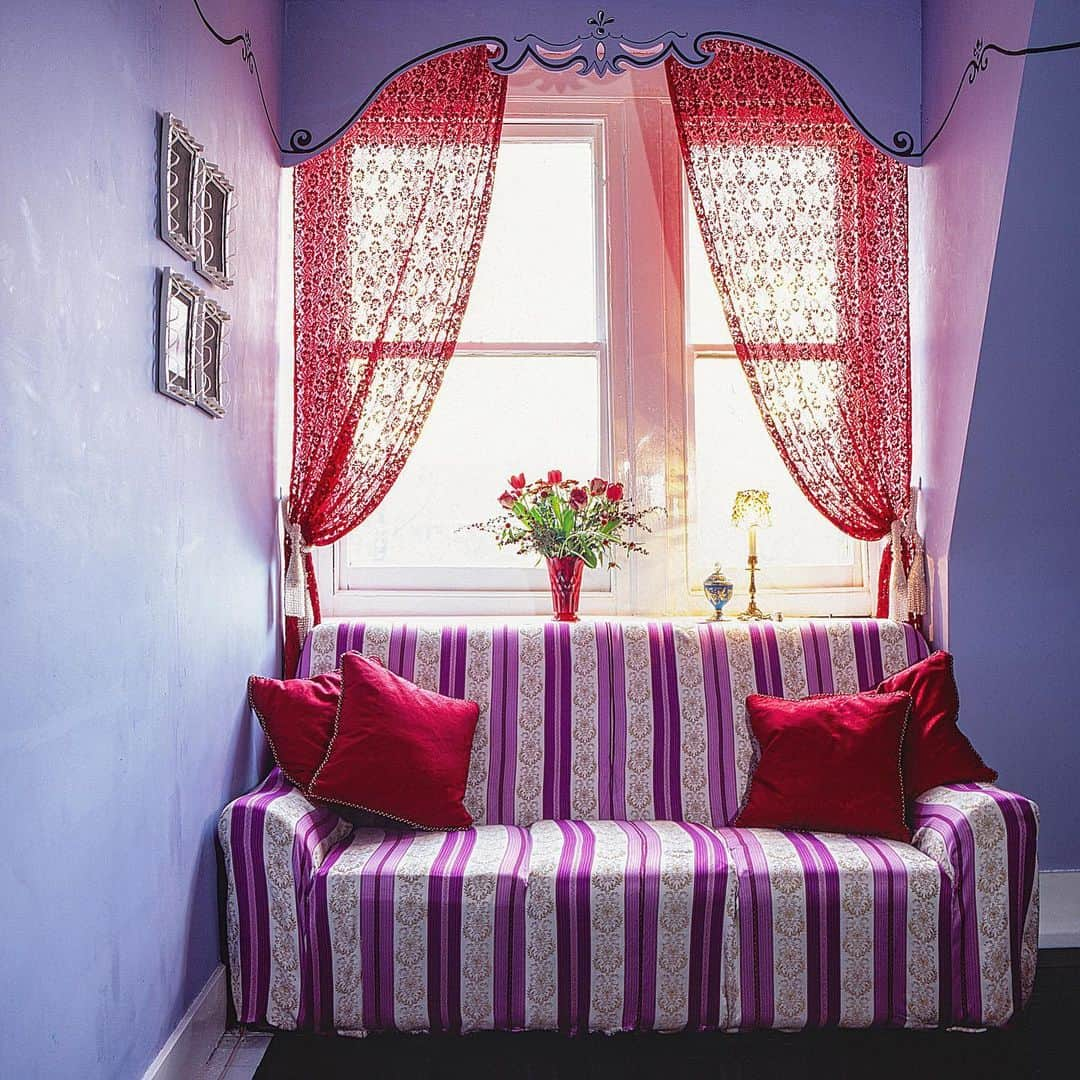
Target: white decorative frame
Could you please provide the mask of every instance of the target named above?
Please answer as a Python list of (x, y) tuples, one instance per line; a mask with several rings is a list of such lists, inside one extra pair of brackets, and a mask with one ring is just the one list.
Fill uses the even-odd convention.
[(201, 276), (223, 288), (230, 288), (234, 281), (230, 275), (231, 261), (231, 213), (234, 200), (234, 188), (217, 165), (200, 158), (195, 190), (196, 232), (195, 269)]
[(168, 268), (161, 270), (159, 313), (159, 334), (157, 368), (157, 388), (161, 393), (185, 404), (195, 403), (197, 388), (196, 377), (197, 343), (199, 336), (200, 308), (204, 293), (192, 282)]
[(223, 417), (227, 411), (224, 402), (223, 379), (224, 363), (228, 348), (229, 314), (213, 300), (204, 297), (200, 303), (196, 364), (196, 404), (207, 413), (218, 418)]
[(203, 148), (180, 121), (170, 113), (161, 115), (159, 175), (159, 226), (161, 239), (187, 259), (195, 259), (197, 250), (196, 191)]

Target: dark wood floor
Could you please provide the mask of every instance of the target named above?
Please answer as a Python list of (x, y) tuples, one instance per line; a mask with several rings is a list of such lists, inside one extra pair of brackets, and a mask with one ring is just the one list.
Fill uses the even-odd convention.
[(1035, 993), (1026, 1014), (1008, 1030), (971, 1034), (943, 1032), (857, 1031), (785, 1033), (590, 1036), (571, 1040), (550, 1033), (480, 1033), (464, 1037), (377, 1035), (362, 1039), (301, 1035), (276, 1035), (257, 1072), (257, 1080), (348, 1077), (358, 1080), (442, 1080), (459, 1077), (506, 1077), (518, 1080), (635, 1080), (657, 1077), (720, 1080), (815, 1080), (827, 1077), (831, 1080), (965, 1078), (1079, 1077), (1080, 1069), (1080, 949), (1041, 953)]

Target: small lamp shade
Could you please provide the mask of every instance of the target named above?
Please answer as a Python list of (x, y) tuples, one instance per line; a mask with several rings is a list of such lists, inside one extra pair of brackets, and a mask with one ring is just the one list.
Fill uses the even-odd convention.
[(743, 528), (760, 527), (768, 527), (772, 525), (772, 515), (768, 492), (755, 489), (748, 489), (737, 492), (733, 505), (731, 521), (734, 526)]

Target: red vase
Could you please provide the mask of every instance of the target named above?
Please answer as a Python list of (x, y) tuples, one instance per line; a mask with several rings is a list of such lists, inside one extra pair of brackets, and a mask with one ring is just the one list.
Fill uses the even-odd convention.
[(555, 621), (564, 622), (578, 621), (577, 609), (579, 605), (582, 574), (584, 561), (575, 555), (555, 558), (547, 558), (547, 562)]

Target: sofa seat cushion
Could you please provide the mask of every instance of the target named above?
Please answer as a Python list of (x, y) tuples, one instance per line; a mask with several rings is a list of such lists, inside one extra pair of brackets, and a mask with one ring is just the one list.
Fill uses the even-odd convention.
[(479, 826), (459, 832), (429, 833), (360, 828), (328, 855), (313, 881), (310, 982), (314, 1027), (353, 1033), (382, 1030), (466, 1032), (480, 1029), (591, 1031), (900, 1026), (931, 1027), (951, 1016), (950, 880), (932, 857), (905, 843), (874, 838), (713, 827), (686, 822), (540, 821), (529, 827)]
[(950, 882), (933, 859), (905, 843), (878, 838), (727, 828), (716, 830), (732, 855), (737, 880), (739, 969), (743, 974), (732, 1014), (732, 1027), (793, 1029), (826, 1025), (930, 1027), (949, 1015), (951, 979), (949, 970)]
[(356, 1033), (372, 1030), (447, 1031), (543, 1029), (555, 1030), (704, 1029), (726, 1026), (730, 1007), (728, 988), (736, 985), (734, 877), (726, 847), (712, 828), (687, 823), (544, 821), (530, 827), (478, 826), (460, 832), (428, 833), (359, 828), (324, 863), (315, 878), (312, 907), (314, 1027)]
[(351, 1033), (383, 1029), (453, 1032), (495, 1028), (514, 1030), (524, 1027), (525, 895), (531, 838), (527, 828), (492, 825), (447, 832), (421, 832), (360, 828), (324, 862), (315, 880), (312, 906), (314, 1027)]
[(540, 821), (530, 827), (532, 848), (526, 895), (528, 965), (525, 1016), (530, 1028), (565, 1031), (694, 1030), (727, 1026), (732, 988), (736, 985), (734, 876), (728, 851), (714, 829), (693, 823), (658, 821)]

